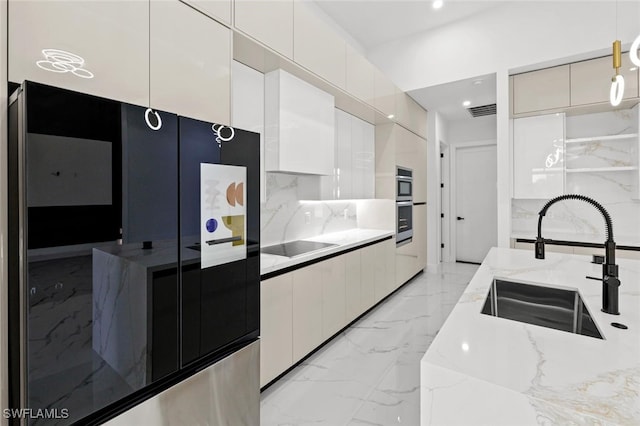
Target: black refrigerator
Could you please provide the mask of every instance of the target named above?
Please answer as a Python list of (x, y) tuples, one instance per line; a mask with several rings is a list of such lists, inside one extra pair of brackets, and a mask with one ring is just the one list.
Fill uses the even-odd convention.
[[(9, 278), (10, 406), (16, 409), (30, 409), (22, 419), (12, 419), (13, 424), (48, 424), (99, 423), (151, 398), (222, 360), (232, 362), (234, 354), (257, 342), (259, 331), (260, 234), (259, 223), (260, 151), (258, 134), (236, 128), (26, 81), (11, 97), (9, 113), (8, 179), (9, 185)], [(257, 372), (226, 387), (246, 386), (255, 406), (259, 398), (258, 357), (251, 357), (251, 364), (230, 370)], [(222, 396), (233, 389), (218, 388), (216, 392)], [(244, 412), (240, 423), (252, 424)], [(259, 406), (244, 410), (259, 413)]]

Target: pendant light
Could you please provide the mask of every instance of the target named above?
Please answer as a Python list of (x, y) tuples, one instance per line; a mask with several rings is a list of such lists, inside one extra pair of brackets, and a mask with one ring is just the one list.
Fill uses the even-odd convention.
[[(149, 128), (155, 131), (159, 130), (162, 126), (162, 121), (159, 113), (151, 108), (150, 95), (151, 97), (151, 0), (147, 3), (149, 4), (148, 15), (149, 19), (148, 26), (148, 41), (149, 45), (148, 64), (148, 107), (145, 112), (145, 122)], [(156, 124), (152, 124), (151, 117), (154, 117)]]
[(612, 106), (617, 106), (621, 103), (624, 93), (624, 79), (622, 75), (620, 75), (619, 70), (621, 66), (621, 41), (616, 39), (613, 43), (613, 67), (615, 70), (615, 74), (612, 78), (612, 81), (610, 91), (610, 102)]
[(609, 90), (609, 101), (612, 106), (618, 106), (622, 102), (622, 98), (624, 95), (624, 77), (620, 73), (620, 68), (622, 65), (622, 42), (618, 38), (618, 0), (616, 0), (616, 20), (615, 24), (616, 30), (616, 39), (613, 43), (613, 69), (615, 70), (615, 74), (611, 78), (611, 87)]
[(621, 41), (617, 39), (618, 4), (618, 1), (616, 0), (615, 7), (615, 25), (616, 39), (613, 43), (612, 48), (613, 52), (612, 59), (615, 73), (611, 80), (612, 81), (610, 89), (610, 102), (612, 106), (617, 106), (621, 103), (624, 93), (624, 78), (619, 72), (621, 65)]

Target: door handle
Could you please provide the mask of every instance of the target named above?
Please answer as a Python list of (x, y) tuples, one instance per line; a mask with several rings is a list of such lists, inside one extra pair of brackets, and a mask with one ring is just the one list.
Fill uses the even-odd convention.
[(464, 220), (464, 217), (457, 216), (457, 220), (460, 221), (460, 220)]

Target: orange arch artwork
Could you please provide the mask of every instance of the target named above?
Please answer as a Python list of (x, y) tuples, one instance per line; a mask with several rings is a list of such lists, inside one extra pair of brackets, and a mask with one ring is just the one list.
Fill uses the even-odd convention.
[(233, 182), (227, 187), (226, 194), (227, 202), (232, 206), (236, 206), (236, 203), (241, 206), (245, 205), (244, 204), (244, 182), (237, 183)]

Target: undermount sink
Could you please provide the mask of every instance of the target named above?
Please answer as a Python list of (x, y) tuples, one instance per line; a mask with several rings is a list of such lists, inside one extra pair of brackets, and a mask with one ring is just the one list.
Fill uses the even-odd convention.
[(573, 333), (603, 339), (597, 327), (583, 301), (577, 291), (543, 286), (526, 283), (495, 278), (493, 282), (481, 313), (484, 314)]

